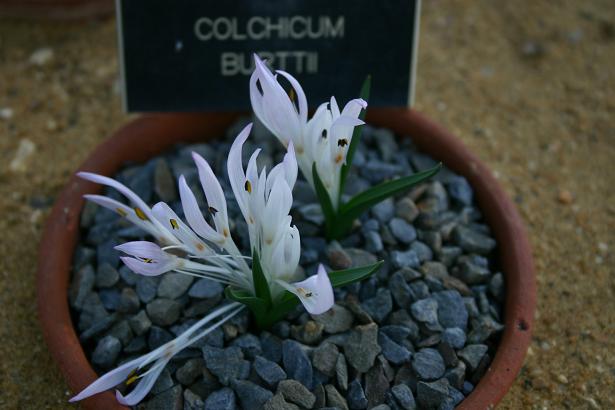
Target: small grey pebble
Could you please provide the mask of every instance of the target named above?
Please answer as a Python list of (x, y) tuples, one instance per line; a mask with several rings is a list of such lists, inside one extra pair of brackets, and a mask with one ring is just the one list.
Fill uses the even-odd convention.
[(96, 274), (96, 286), (99, 288), (108, 288), (114, 286), (118, 282), (119, 278), (119, 272), (113, 267), (109, 264), (104, 264), (99, 266)]
[(117, 359), (122, 347), (121, 343), (115, 336), (106, 336), (99, 341), (92, 355), (92, 361), (95, 365), (99, 366), (105, 370), (111, 368)]
[(419, 379), (429, 381), (441, 378), (445, 371), (445, 365), (442, 357), (437, 350), (430, 348), (424, 348), (415, 353), (412, 359), (412, 367), (415, 371)]
[[(229, 388), (226, 387), (219, 390), (213, 392), (206, 398), (204, 410), (234, 410), (237, 408), (236, 404), (235, 393)], [(242, 386), (238, 389), (245, 394), (250, 395), (250, 388)], [(257, 407), (249, 407), (252, 408), (259, 408)], [(255, 396), (255, 401), (257, 398)]]

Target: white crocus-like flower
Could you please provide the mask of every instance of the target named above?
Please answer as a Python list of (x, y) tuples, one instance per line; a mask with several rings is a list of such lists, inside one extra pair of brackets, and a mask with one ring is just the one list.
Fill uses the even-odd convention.
[[(89, 173), (78, 173), (83, 178), (110, 186), (121, 192), (135, 205), (133, 209), (117, 201), (99, 195), (86, 195), (87, 198), (118, 213), (155, 236), (163, 246), (147, 241), (128, 242), (115, 248), (127, 255), (122, 257), (123, 262), (136, 273), (151, 276), (173, 271), (214, 280), (255, 294), (252, 272), (245, 260), (251, 258), (241, 255), (230, 234), (226, 200), (222, 188), (207, 161), (197, 154), (193, 154), (213, 224), (213, 227), (201, 213), (194, 194), (188, 186), (183, 175), (178, 181), (183, 210), (188, 224), (184, 223), (167, 204), (160, 202), (151, 209), (128, 188), (113, 179)], [(245, 171), (242, 164), (242, 148), (252, 128), (250, 123), (241, 132), (231, 146), (227, 163), (228, 174), (233, 192), (248, 226), (251, 249), (257, 252), (273, 298), (277, 297), (286, 289), (296, 294), (310, 313), (321, 313), (333, 306), (333, 290), (327, 274), (320, 274), (298, 283), (294, 283), (300, 257), (300, 233), (291, 223), (292, 190), (297, 178), (297, 163), (292, 143), (288, 143), (288, 149), (282, 162), (278, 164), (268, 173), (264, 169), (258, 172), (256, 162), (260, 149), (252, 154)]]
[(341, 111), (334, 97), (331, 97), (330, 102), (320, 105), (311, 119), (307, 119), (308, 106), (305, 94), (299, 83), (292, 75), (278, 69), (276, 73), (288, 80), (292, 88), (291, 97), (286, 92), (275, 76), (259, 57), (254, 55), (255, 69), (250, 80), (250, 97), (253, 110), (259, 119), (278, 139), (286, 147), (292, 142), (295, 147), (298, 165), (306, 179), (314, 189), (312, 170), (314, 164), (336, 210), (339, 203), (341, 171), (342, 165), (346, 163), (346, 156), (352, 137), (354, 127), (365, 123), (358, 118), (362, 109), (367, 108), (367, 103), (362, 99), (354, 99), (348, 102)]
[[(184, 223), (167, 204), (160, 202), (150, 209), (137, 195), (124, 185), (109, 178), (90, 173), (78, 173), (83, 178), (115, 188), (132, 202), (132, 208), (112, 199), (98, 195), (85, 195), (90, 200), (114, 211), (153, 235), (163, 246), (147, 241), (130, 242), (115, 247), (124, 254), (121, 258), (126, 265), (136, 273), (148, 276), (160, 275), (171, 271), (210, 279), (255, 294), (252, 272), (245, 260), (251, 258), (241, 255), (230, 234), (226, 202), (223, 190), (206, 160), (193, 153), (214, 227), (210, 225), (200, 211), (195, 197), (182, 175), (178, 181), (182, 205), (188, 224)], [(321, 264), (317, 274), (299, 282), (293, 283), (300, 256), (300, 236), (296, 227), (291, 225), (290, 209), (292, 204), (292, 190), (297, 177), (297, 164), (292, 142), (283, 160), (268, 173), (264, 169), (259, 173), (255, 164), (259, 151), (253, 152), (245, 172), (242, 163), (242, 149), (253, 124), (249, 124), (238, 136), (231, 147), (227, 164), (232, 189), (248, 225), (251, 247), (258, 255), (272, 295), (274, 299), (287, 290), (295, 294), (311, 314), (322, 314), (334, 304), (332, 285)], [(118, 391), (115, 396), (122, 405), (135, 405), (144, 398), (165, 366), (175, 354), (221, 325), (245, 307), (241, 303), (233, 302), (219, 308), (199, 321), (178, 337), (142, 357), (132, 360), (105, 374), (70, 400), (78, 401), (121, 384), (130, 386), (139, 381), (133, 390), (125, 396)]]
[(103, 375), (70, 400), (72, 402), (80, 401), (100, 392), (122, 385), (129, 387), (134, 386), (131, 392), (125, 395), (116, 390), (116, 398), (122, 405), (133, 406), (140, 402), (147, 394), (166, 365), (175, 354), (207, 335), (230, 319), (242, 310), (244, 306), (236, 302), (232, 302), (217, 309), (197, 322), (176, 338), (166, 343), (149, 353), (138, 358), (129, 361)]

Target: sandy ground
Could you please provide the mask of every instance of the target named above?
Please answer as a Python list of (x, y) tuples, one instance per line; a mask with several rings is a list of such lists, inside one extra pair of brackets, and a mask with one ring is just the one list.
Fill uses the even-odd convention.
[[(416, 107), (452, 130), (491, 167), (519, 207), (529, 229), (536, 262), (539, 297), (535, 337), (522, 372), (501, 405), (503, 409), (532, 408), (615, 408), (615, 271), (615, 117), (615, 9), (610, 1), (477, 1), (432, 0), (424, 1)], [(114, 21), (79, 24), (49, 24), (0, 21), (0, 233), (0, 408), (14, 409), (66, 408), (69, 393), (45, 346), (37, 322), (35, 302), (35, 273), (41, 228), (51, 203), (73, 170), (103, 138), (130, 118), (121, 112), (118, 90)], [(47, 46), (54, 52), (51, 58), (43, 52), (33, 53)], [(27, 154), (22, 161), (15, 161), (20, 151)]]

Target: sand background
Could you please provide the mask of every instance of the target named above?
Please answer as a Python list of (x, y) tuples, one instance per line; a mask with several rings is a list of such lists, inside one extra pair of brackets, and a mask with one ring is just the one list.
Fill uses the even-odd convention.
[[(454, 132), (489, 165), (516, 203), (526, 221), (534, 251), (539, 296), (534, 339), (521, 374), (501, 405), (503, 409), (532, 408), (615, 408), (615, 251), (615, 9), (611, 1), (478, 1), (426, 0), (423, 6), (416, 107)], [(68, 390), (43, 341), (36, 317), (35, 272), (42, 225), (54, 199), (69, 176), (99, 142), (131, 118), (121, 112), (118, 90), (115, 28), (113, 19), (76, 24), (0, 20), (0, 273), (0, 408), (17, 409), (67, 408)], [(49, 47), (54, 55), (39, 65), (30, 61), (33, 52)], [(20, 149), (34, 151), (21, 162), (12, 162)]]

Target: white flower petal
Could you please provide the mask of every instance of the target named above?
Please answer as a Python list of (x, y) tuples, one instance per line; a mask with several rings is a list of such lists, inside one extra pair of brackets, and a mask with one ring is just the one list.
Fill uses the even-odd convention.
[(324, 265), (320, 265), (317, 274), (311, 276), (303, 281), (291, 284), (278, 280), (277, 282), (283, 287), (297, 296), (308, 312), (315, 315), (321, 314), (329, 310), (334, 305), (334, 298), (332, 286), (329, 278), (323, 266)]
[(297, 97), (299, 111), (299, 115), (303, 124), (307, 123), (307, 112), (308, 110), (306, 97), (304, 92), (301, 86), (297, 80), (293, 76), (286, 72), (281, 70), (275, 71), (287, 79), (293, 88)]
[(128, 406), (133, 406), (137, 404), (149, 393), (160, 374), (170, 359), (171, 358), (155, 363), (156, 368), (140, 379), (135, 387), (128, 395), (124, 396), (118, 391), (116, 389), (116, 398), (119, 403)]
[(179, 188), (182, 207), (187, 221), (191, 228), (200, 236), (205, 239), (218, 244), (224, 242), (224, 237), (209, 225), (202, 214), (195, 196), (191, 189), (189, 187), (183, 175), (179, 178)]
[(152, 208), (152, 212), (155, 218), (163, 225), (168, 227), (171, 232), (192, 254), (202, 256), (211, 254), (209, 247), (190, 229), (168, 205), (163, 202), (159, 202)]
[(226, 200), (221, 186), (212, 169), (205, 159), (197, 153), (193, 151), (192, 155), (197, 167), (200, 181), (204, 191), (210, 209), (212, 209), (214, 222), (216, 226), (216, 230), (226, 238), (229, 234), (229, 227)]
[(143, 357), (141, 357), (125, 363), (118, 367), (106, 373), (69, 400), (71, 402), (80, 401), (93, 395), (107, 390), (125, 381), (132, 371), (138, 368), (143, 361)]

